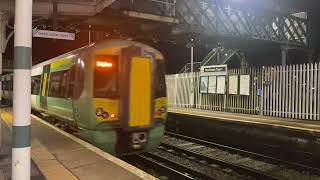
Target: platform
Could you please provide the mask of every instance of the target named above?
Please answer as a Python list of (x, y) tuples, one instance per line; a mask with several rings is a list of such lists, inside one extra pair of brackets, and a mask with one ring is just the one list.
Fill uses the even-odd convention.
[(168, 108), (169, 113), (166, 125), (167, 130), (188, 136), (210, 141), (216, 143), (238, 148), (287, 160), (291, 160), (295, 156), (296, 161), (300, 163), (315, 167), (319, 167), (319, 163), (320, 157), (319, 153), (320, 147), (320, 121), (289, 119), (274, 117), (233, 113), (219, 112), (207, 110), (180, 108)]
[[(32, 115), (32, 159), (38, 167), (47, 180), (66, 179), (66, 180), (81, 179), (96, 180), (109, 179), (124, 180), (147, 179), (155, 179), (154, 177), (115, 157), (74, 136), (63, 131), (37, 117)], [(0, 109), (0, 117), (11, 127), (12, 122), (11, 109)]]
[(170, 113), (184, 114), (185, 115), (202, 117), (214, 120), (218, 120), (229, 121), (251, 124), (274, 127), (279, 128), (285, 128), (298, 131), (306, 131), (320, 136), (320, 121), (303, 120), (295, 119), (282, 118), (276, 117), (265, 116), (245, 114), (235, 113), (222, 112), (207, 110), (196, 109), (184, 108), (169, 108), (168, 111)]

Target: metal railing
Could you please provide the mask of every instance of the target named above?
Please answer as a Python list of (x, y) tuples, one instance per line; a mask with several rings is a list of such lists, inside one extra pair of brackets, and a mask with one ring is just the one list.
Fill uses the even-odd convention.
[[(250, 75), (250, 92), (249, 96), (228, 94), (228, 76), (226, 84), (227, 90), (226, 95), (220, 94), (201, 94), (199, 91), (200, 87), (200, 73), (189, 73), (169, 75), (166, 76), (168, 103), (170, 107), (178, 107), (204, 109), (218, 111), (222, 111), (252, 114), (262, 114), (266, 116), (272, 116), (299, 119), (320, 120), (320, 62), (313, 64), (302, 64), (282, 66), (255, 67), (244, 69), (228, 69), (228, 75)], [(261, 98), (258, 94), (260, 89), (262, 90)]]

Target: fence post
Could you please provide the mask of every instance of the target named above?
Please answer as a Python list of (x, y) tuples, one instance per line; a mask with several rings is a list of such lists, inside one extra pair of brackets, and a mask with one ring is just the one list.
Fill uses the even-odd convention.
[(177, 107), (177, 84), (178, 74), (175, 74), (175, 79), (174, 77), (175, 82), (174, 89), (174, 107)]

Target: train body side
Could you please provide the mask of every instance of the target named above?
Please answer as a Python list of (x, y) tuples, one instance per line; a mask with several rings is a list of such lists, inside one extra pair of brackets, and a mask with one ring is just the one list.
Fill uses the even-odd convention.
[[(33, 110), (47, 115), (78, 129), (81, 136), (102, 149), (116, 155), (128, 154), (154, 150), (159, 144), (164, 132), (164, 124), (167, 114), (166, 110), (167, 104), (163, 67), (159, 67), (164, 65), (164, 60), (161, 53), (148, 46), (136, 42), (119, 40), (114, 40), (82, 48), (34, 66), (32, 69), (31, 100)], [(100, 57), (115, 57), (115, 62), (114, 67), (120, 68), (116, 75), (119, 81), (119, 86), (115, 92), (109, 90), (110, 83), (106, 85), (109, 89), (105, 94), (97, 92), (97, 71), (104, 71), (101, 67), (97, 70), (98, 60), (100, 61)], [(12, 100), (12, 74), (3, 75), (2, 95), (5, 100)], [(145, 141), (135, 143), (133, 139), (137, 136), (141, 136), (146, 135)], [(103, 116), (98, 110), (102, 113), (107, 113), (107, 117)], [(107, 65), (102, 60), (100, 65)], [(151, 74), (146, 78), (144, 74)], [(139, 115), (144, 113), (144, 117)], [(128, 77), (121, 77), (125, 75)]]

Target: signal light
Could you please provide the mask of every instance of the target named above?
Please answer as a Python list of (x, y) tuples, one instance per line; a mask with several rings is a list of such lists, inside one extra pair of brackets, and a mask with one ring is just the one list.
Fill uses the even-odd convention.
[(113, 112), (110, 116), (111, 118), (115, 118), (116, 116)]
[(154, 112), (153, 115), (154, 117), (158, 116), (158, 112)]
[(108, 62), (97, 61), (96, 64), (97, 67), (105, 67), (103, 68), (107, 67), (111, 67), (114, 65), (112, 63)]

